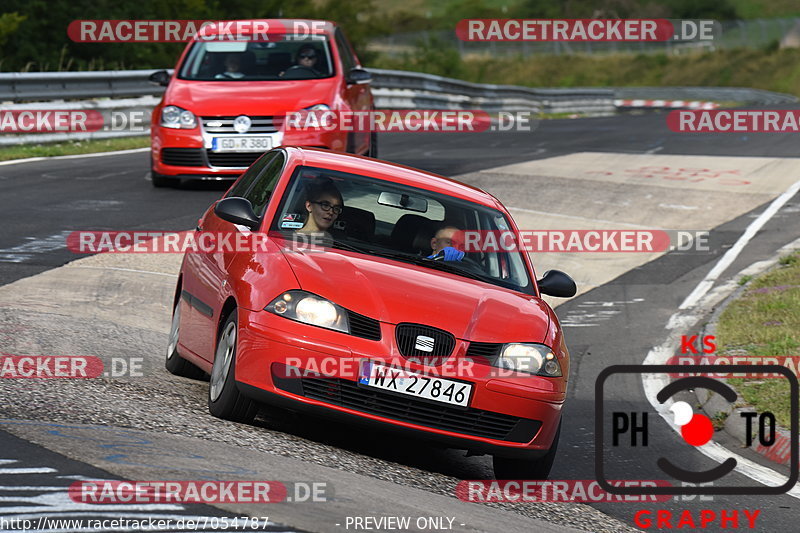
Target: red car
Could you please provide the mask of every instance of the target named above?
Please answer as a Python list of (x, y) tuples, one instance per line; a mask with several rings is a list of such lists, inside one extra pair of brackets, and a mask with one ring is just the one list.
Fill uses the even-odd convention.
[[(167, 87), (162, 99), (153, 112), (151, 122), (151, 183), (156, 187), (166, 186), (180, 179), (235, 179), (268, 149), (283, 145), (310, 146), (377, 156), (377, 141), (375, 133), (336, 131), (282, 131), (281, 120), (286, 114), (304, 110), (342, 112), (371, 110), (374, 106), (369, 84), (372, 76), (363, 69), (341, 29), (331, 22), (303, 20), (260, 20), (256, 21), (236, 21), (239, 40), (214, 40), (221, 27), (209, 25), (187, 45), (172, 75), (165, 71), (157, 71), (149, 79)], [(257, 31), (265, 26), (278, 29), (280, 33), (264, 34)]]
[(250, 421), (260, 405), (275, 405), (408, 432), (450, 447), (493, 456), (497, 478), (542, 478), (548, 475), (556, 450), (569, 372), (569, 355), (557, 317), (540, 295), (574, 296), (576, 284), (563, 272), (550, 271), (537, 281), (528, 255), (519, 251), (462, 251), (456, 238), (460, 230), (519, 232), (507, 210), (491, 194), (437, 175), (364, 157), (316, 149), (288, 147), (266, 152), (200, 219), (197, 232), (240, 237), (259, 244), (254, 248), (221, 249), (185, 254), (176, 291), (166, 366), (174, 374), (195, 377), (210, 373), (208, 406), (213, 415), (230, 420)]

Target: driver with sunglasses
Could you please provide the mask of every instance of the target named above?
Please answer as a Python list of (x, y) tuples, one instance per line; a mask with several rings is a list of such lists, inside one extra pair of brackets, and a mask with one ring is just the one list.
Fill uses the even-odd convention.
[(319, 76), (320, 74), (317, 68), (317, 64), (319, 59), (319, 55), (315, 47), (309, 44), (304, 44), (298, 51), (295, 56), (295, 64), (290, 67), (286, 70), (279, 73), (279, 77), (284, 77), (294, 73), (296, 74), (305, 71), (307, 75), (309, 70), (314, 75)]
[(316, 49), (314, 46), (306, 44), (299, 49), (296, 56), (296, 65), (317, 71), (318, 54)]

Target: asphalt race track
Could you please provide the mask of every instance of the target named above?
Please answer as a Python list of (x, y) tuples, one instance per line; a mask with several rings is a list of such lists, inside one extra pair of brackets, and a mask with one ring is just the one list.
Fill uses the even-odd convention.
[[(76, 230), (182, 230), (193, 228), (201, 212), (222, 193), (215, 184), (188, 185), (175, 189), (153, 189), (148, 180), (148, 153), (140, 152), (0, 165), (0, 352), (17, 355), (84, 355), (142, 361), (141, 375), (89, 380), (0, 380), (0, 518), (14, 514), (6, 508), (48, 506), (48, 517), (97, 512), (71, 508), (62, 491), (76, 475), (94, 479), (259, 479), (327, 483), (329, 501), (262, 505), (187, 506), (158, 510), (129, 509), (116, 513), (206, 516), (270, 516), (270, 530), (346, 531), (346, 516), (437, 516), (454, 518), (453, 531), (620, 531), (633, 527), (633, 514), (642, 509), (680, 511), (759, 509), (757, 531), (794, 531), (800, 490), (777, 496), (676, 497), (664, 503), (609, 502), (589, 505), (544, 503), (467, 504), (452, 497), (457, 480), (490, 478), (491, 459), (431, 448), (422, 443), (342, 427), (281, 412), (262, 412), (252, 427), (212, 419), (205, 406), (207, 384), (171, 376), (163, 368), (172, 292), (180, 256), (77, 256), (66, 249), (65, 236)], [(667, 339), (669, 318), (760, 213), (800, 178), (796, 140), (788, 134), (678, 134), (667, 131), (664, 114), (542, 121), (535, 131), (469, 134), (383, 134), (379, 151), (384, 159), (432, 171), (482, 187), (503, 201), (523, 229), (656, 228), (710, 231), (709, 250), (657, 254), (542, 254), (533, 258), (539, 272), (555, 267), (574, 275), (582, 292), (557, 306), (572, 357), (570, 392), (553, 480), (594, 479), (595, 379), (610, 364), (641, 364), (651, 349)], [(615, 473), (626, 479), (657, 479), (650, 468), (659, 456), (679, 457), (684, 468), (707, 469), (715, 463), (688, 445), (658, 417), (652, 416), (651, 445), (631, 457), (615, 457)], [(717, 280), (717, 288), (757, 261), (772, 258), (781, 247), (800, 238), (797, 195), (780, 207)], [(628, 379), (609, 390), (604, 402), (618, 411), (650, 410), (640, 380)], [(789, 472), (767, 462), (717, 433), (715, 440), (785, 476)], [(738, 470), (716, 484), (759, 485)], [(681, 333), (699, 334), (705, 314)], [(62, 500), (41, 498), (46, 494), (62, 494)]]

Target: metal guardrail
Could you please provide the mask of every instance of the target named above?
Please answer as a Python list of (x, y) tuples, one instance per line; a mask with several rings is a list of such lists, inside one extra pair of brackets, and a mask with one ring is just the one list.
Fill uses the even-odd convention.
[(571, 89), (544, 89), (507, 85), (479, 84), (428, 74), (394, 70), (370, 69), (374, 78), (373, 84), (379, 107), (394, 108), (412, 108), (439, 107), (467, 109), (482, 109), (490, 112), (531, 110), (547, 113), (569, 112), (596, 115), (606, 115), (615, 113), (613, 102), (614, 94), (611, 90), (599, 88)]
[[(475, 103), (490, 107), (495, 100), (519, 100), (543, 103), (543, 112), (551, 108), (564, 108), (567, 103), (621, 99), (707, 100), (742, 102), (765, 105), (796, 102), (797, 98), (791, 95), (756, 89), (731, 87), (641, 87), (595, 88), (531, 88), (518, 86), (479, 84), (428, 74), (405, 71), (370, 69), (374, 76), (373, 87), (387, 97), (395, 95), (399, 98), (416, 98), (421, 104), (431, 99), (436, 103), (446, 101), (431, 95), (450, 95), (456, 102)], [(131, 97), (162, 94), (164, 88), (150, 83), (147, 78), (154, 70), (32, 73), (0, 73), (0, 102), (50, 101), (60, 99), (85, 99)], [(396, 91), (412, 91), (419, 94), (411, 95)]]
[(160, 95), (164, 89), (149, 82), (148, 77), (155, 69), (150, 70), (72, 72), (20, 73), (0, 73), (0, 101), (24, 102), (29, 101), (48, 101), (58, 99), (109, 98), (154, 95)]
[[(372, 86), (378, 109), (481, 109), (489, 112), (506, 111), (529, 111), (545, 113), (578, 113), (594, 116), (610, 115), (616, 112), (614, 99), (734, 101), (757, 105), (789, 104), (798, 101), (795, 96), (756, 89), (720, 87), (533, 88), (508, 85), (479, 84), (428, 74), (395, 70), (369, 69), (373, 76)], [(68, 108), (99, 109), (105, 116), (115, 110), (151, 110), (165, 89), (147, 80), (154, 70), (34, 73), (0, 73), (0, 102), (14, 102), (2, 109), (64, 109)], [(102, 131), (91, 133), (16, 135), (2, 135), (0, 145), (30, 142), (43, 142), (120, 136), (120, 132)], [(130, 134), (147, 134), (146, 130)]]
[[(375, 69), (370, 69), (374, 77), (372, 86), (386, 103), (400, 105), (404, 108), (413, 107), (430, 107), (445, 104), (449, 107), (465, 109), (474, 108), (493, 110), (506, 109), (501, 104), (508, 103), (528, 109), (540, 107), (544, 113), (554, 109), (561, 111), (572, 101), (584, 109), (589, 101), (598, 101), (589, 108), (613, 112), (613, 92), (605, 89), (537, 89), (514, 86), (479, 84), (438, 76), (413, 72)], [(160, 95), (165, 88), (150, 83), (147, 78), (155, 70), (133, 70), (127, 71), (65, 72), (49, 73), (0, 73), (0, 101), (27, 102), (40, 100), (49, 101), (60, 99), (107, 98)]]
[[(504, 111), (526, 111), (550, 113), (581, 113), (591, 115), (609, 115), (614, 113), (613, 91), (605, 89), (538, 89), (514, 86), (478, 84), (429, 74), (401, 71), (370, 69), (373, 75), (372, 85), (377, 109), (481, 109), (489, 112)], [(152, 109), (165, 88), (149, 82), (148, 78), (155, 70), (134, 70), (130, 71), (62, 72), (52, 73), (0, 73), (0, 101), (14, 102), (2, 107), (7, 110), (20, 109), (99, 109), (106, 120), (113, 111)], [(0, 136), (0, 145), (82, 139), (118, 137), (122, 134), (118, 130), (80, 133), (64, 133)], [(148, 130), (140, 130), (129, 135), (145, 135)]]

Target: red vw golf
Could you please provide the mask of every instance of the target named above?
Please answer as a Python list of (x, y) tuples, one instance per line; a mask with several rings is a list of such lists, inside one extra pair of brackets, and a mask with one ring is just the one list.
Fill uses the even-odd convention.
[(361, 66), (342, 30), (331, 22), (308, 20), (255, 20), (231, 22), (238, 30), (235, 41), (225, 31), (230, 25), (212, 24), (202, 29), (186, 47), (172, 75), (165, 71), (155, 72), (149, 79), (167, 87), (161, 101), (154, 109), (151, 120), (151, 177), (153, 186), (162, 187), (183, 179), (235, 179), (268, 149), (283, 145), (310, 146), (377, 156), (377, 138), (369, 132), (319, 131), (282, 131), (281, 120), (286, 114), (305, 110), (342, 112), (371, 110), (374, 106), (369, 84), (371, 77)]
[(565, 273), (550, 271), (537, 281), (528, 254), (513, 250), (464, 250), (458, 236), (468, 232), (519, 232), (508, 212), (491, 194), (437, 175), (368, 158), (322, 150), (287, 147), (266, 152), (201, 218), (196, 232), (198, 241), (206, 234), (231, 244), (185, 254), (176, 291), (166, 366), (171, 373), (192, 377), (210, 373), (208, 404), (212, 415), (235, 421), (251, 421), (260, 405), (272, 405), (407, 432), (450, 447), (493, 456), (497, 478), (546, 478), (556, 452), (569, 371), (569, 355), (557, 317), (539, 295), (574, 296), (575, 284)]

